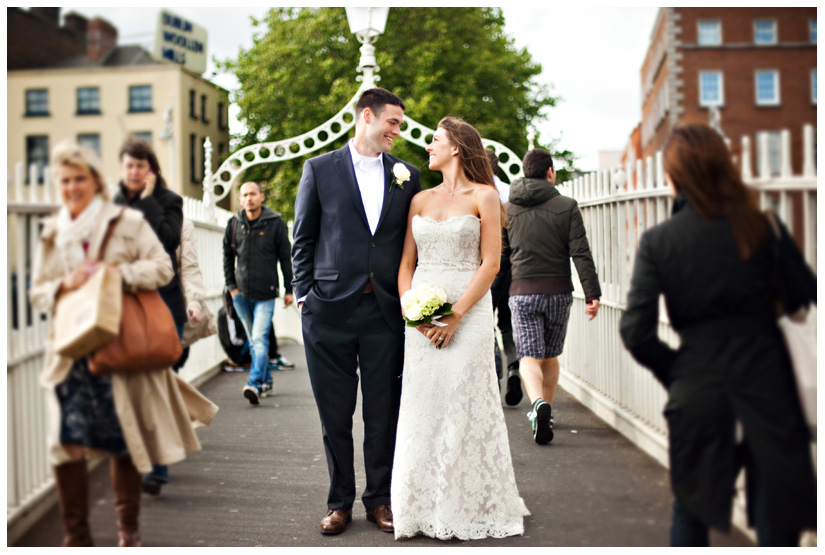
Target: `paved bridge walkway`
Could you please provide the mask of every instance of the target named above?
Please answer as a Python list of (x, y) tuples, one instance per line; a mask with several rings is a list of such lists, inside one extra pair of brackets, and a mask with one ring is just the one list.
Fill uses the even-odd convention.
[[(491, 546), (668, 546), (671, 497), (666, 470), (560, 389), (555, 405), (555, 440), (548, 447), (534, 444), (525, 414), (529, 408), (526, 397), (516, 409), (504, 407), (518, 488), (532, 514), (526, 520), (524, 536), (468, 542), (440, 541), (422, 537), (395, 542), (391, 534), (382, 533), (365, 520), (363, 505), (357, 499), (350, 528), (339, 536), (321, 536), (318, 524), (324, 512), (328, 481), (318, 418), (300, 345), (288, 344), (282, 348), (284, 355), (297, 362), (296, 370), (275, 372), (276, 397), (263, 399), (261, 406), (253, 409), (241, 395), (246, 373), (222, 373), (203, 386), (202, 391), (222, 408), (211, 426), (198, 431), (204, 450), (170, 468), (171, 481), (157, 498), (143, 495), (141, 525), (144, 546)], [(114, 546), (116, 541), (112, 495), (107, 464), (98, 466), (91, 474), (92, 531), (98, 546)], [(18, 542), (19, 546), (59, 546), (62, 526), (55, 506)], [(713, 545), (742, 546), (753, 544), (736, 530), (731, 535), (713, 534)], [(355, 448), (359, 496), (365, 483), (362, 454)], [(359, 413), (356, 417), (356, 447), (360, 445), (363, 434)]]

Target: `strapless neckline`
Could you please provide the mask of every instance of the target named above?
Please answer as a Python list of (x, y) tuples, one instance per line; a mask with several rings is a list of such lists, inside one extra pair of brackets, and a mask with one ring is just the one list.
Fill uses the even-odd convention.
[(450, 222), (450, 221), (462, 218), (466, 218), (469, 217), (474, 219), (479, 222), (482, 221), (478, 217), (472, 214), (467, 214), (456, 216), (451, 217), (444, 220), (437, 220), (433, 218), (416, 214), (412, 218), (418, 218), (430, 221), (437, 224)]

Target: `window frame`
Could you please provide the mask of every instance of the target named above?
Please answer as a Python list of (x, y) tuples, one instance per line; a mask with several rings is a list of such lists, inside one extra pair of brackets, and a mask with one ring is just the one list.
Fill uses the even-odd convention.
[[(708, 47), (719, 46), (723, 44), (722, 27), (721, 20), (717, 19), (701, 19), (697, 21), (697, 33), (696, 42), (698, 46), (704, 46)], [(717, 33), (718, 37), (717, 42), (713, 42), (703, 43), (701, 40), (702, 32), (701, 28), (702, 24), (706, 24), (709, 23), (715, 23), (717, 27)]]
[(813, 68), (810, 73), (811, 81), (811, 102), (813, 106), (817, 106), (817, 68)]
[[(89, 148), (95, 152), (98, 156), (102, 158), (102, 145), (101, 134), (98, 132), (87, 132), (85, 133), (78, 133), (76, 136), (76, 141), (79, 146), (85, 146)], [(88, 140), (88, 139), (93, 137), (97, 139), (97, 148), (93, 148), (83, 144), (84, 139)]]
[(818, 19), (814, 18), (809, 20), (809, 24), (808, 31), (809, 31), (808, 38), (810, 43), (815, 44), (817, 43), (817, 38), (816, 36), (817, 32), (816, 30), (817, 20)]
[(49, 145), (49, 135), (25, 135), (25, 141), (26, 165), (25, 171), (26, 179), (26, 183), (31, 183), (30, 169), (32, 164), (39, 162), (30, 156), (33, 149), (29, 148), (29, 140), (44, 139), (45, 141), (45, 147), (44, 151), (45, 155), (40, 158), (42, 165), (39, 165), (37, 184), (44, 184), (44, 173), (43, 168), (48, 167), (50, 154)]
[[(725, 103), (724, 86), (724, 72), (721, 70), (700, 70), (698, 73), (698, 102), (700, 107), (707, 108), (714, 106), (718, 108), (724, 107)], [(718, 74), (719, 78), (718, 90), (719, 96), (719, 101), (715, 103), (703, 101), (703, 87), (702, 80), (703, 76), (709, 74)]]
[[(100, 106), (101, 100), (100, 91), (100, 87), (91, 86), (89, 87), (78, 87), (76, 90), (76, 115), (101, 115), (101, 110)], [(97, 98), (96, 102), (97, 106), (97, 110), (87, 109), (83, 109), (81, 105), (81, 91), (97, 91)]]
[(196, 92), (194, 89), (190, 89), (189, 94), (189, 105), (190, 109), (189, 111), (189, 115), (191, 119), (197, 120), (198, 118), (196, 111)]
[[(754, 83), (755, 105), (761, 107), (775, 107), (781, 105), (781, 95), (780, 74), (779, 70), (773, 69), (758, 69), (754, 71)], [(766, 101), (759, 98), (759, 78), (760, 74), (773, 74), (775, 78), (773, 83), (774, 87), (774, 99)]]
[[(753, 24), (753, 41), (755, 45), (766, 46), (770, 46), (778, 44), (778, 24), (776, 18), (755, 18)], [(765, 41), (761, 43), (757, 38), (759, 32), (756, 26), (761, 22), (771, 22), (772, 24), (773, 40), (770, 42)]]
[(206, 124), (210, 123), (210, 121), (207, 117), (206, 113), (207, 109), (207, 95), (202, 93), (201, 98), (201, 113), (200, 118), (202, 122)]
[(195, 133), (190, 133), (189, 141), (190, 151), (190, 182), (194, 183), (198, 183), (197, 174), (196, 152), (196, 148), (197, 138)]
[[(151, 146), (153, 146), (153, 136), (151, 131), (134, 131), (130, 133), (140, 139), (145, 141)], [(146, 136), (148, 135), (148, 141)]]
[[(45, 88), (25, 89), (25, 117), (48, 117), (51, 115), (49, 109), (49, 89)], [(29, 109), (36, 103), (31, 101), (29, 97), (30, 93), (45, 93), (44, 111), (33, 111)], [(41, 104), (38, 100), (37, 105)]]
[[(149, 113), (154, 111), (152, 104), (153, 104), (152, 84), (146, 85), (128, 85), (128, 113)], [(148, 97), (149, 101), (146, 108), (138, 106), (137, 108), (134, 102), (133, 93), (136, 89), (148, 89), (149, 93)]]

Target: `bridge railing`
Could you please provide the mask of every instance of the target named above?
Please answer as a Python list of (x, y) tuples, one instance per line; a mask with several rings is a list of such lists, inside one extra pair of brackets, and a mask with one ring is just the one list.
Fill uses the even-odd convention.
[[(45, 394), (38, 381), (44, 362), (50, 315), (33, 310), (28, 299), (32, 265), (39, 239), (41, 218), (58, 211), (60, 206), (57, 192), (50, 178), (48, 167), (42, 172), (35, 166), (30, 167), (27, 180), (22, 162), (7, 177), (7, 426), (7, 527), (9, 544), (54, 503), (53, 480), (47, 456)], [(206, 303), (215, 315), (221, 307), (224, 282), (222, 252), (224, 230), (231, 213), (219, 208), (210, 211), (201, 201), (184, 197), (184, 216), (195, 224), (198, 257), (207, 293)], [(190, 382), (198, 383), (209, 377), (226, 357), (216, 335), (195, 343), (191, 348), (189, 358), (179, 374)], [(299, 314), (294, 309), (284, 310), (281, 303), (276, 303), (274, 322), (281, 337), (300, 338)]]
[[(635, 165), (583, 176), (558, 186), (561, 192), (576, 199), (581, 209), (602, 290), (601, 307), (596, 320), (588, 321), (584, 313), (585, 302), (579, 279), (574, 279), (575, 289), (566, 344), (560, 359), (562, 387), (661, 463), (668, 467), (666, 423), (662, 414), (667, 394), (650, 372), (635, 362), (624, 347), (619, 334), (619, 321), (624, 310), (639, 238), (645, 231), (670, 217), (673, 202), (665, 184), (661, 151), (645, 161), (637, 161)], [(745, 136), (738, 163), (745, 181), (758, 196), (761, 208), (773, 208), (791, 231), (811, 267), (816, 271), (816, 234), (817, 194), (813, 126), (803, 128), (803, 175), (790, 175), (790, 131), (782, 131), (781, 137), (778, 175), (772, 175), (767, 156), (761, 157), (757, 175), (751, 174), (751, 140)], [(662, 299), (660, 306), (659, 337), (670, 345), (678, 346), (678, 337), (670, 326)], [(740, 493), (736, 518), (742, 523), (742, 497)], [(767, 152), (767, 145), (762, 142), (762, 152)]]

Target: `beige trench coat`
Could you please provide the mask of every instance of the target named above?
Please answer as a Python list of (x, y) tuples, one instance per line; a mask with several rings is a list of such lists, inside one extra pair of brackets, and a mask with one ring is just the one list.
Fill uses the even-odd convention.
[[(168, 368), (163, 370), (129, 375), (113, 375), (112, 380), (114, 404), (129, 452), (140, 473), (149, 473), (153, 463), (167, 465), (183, 460), (187, 454), (202, 448), (194, 431), (195, 426), (209, 424), (219, 408)], [(169, 282), (173, 275), (171, 261), (149, 224), (138, 211), (127, 208), (112, 234), (103, 261), (118, 268), (122, 276), (125, 291), (152, 290)], [(57, 230), (56, 217), (45, 219), (39, 247), (34, 263), (30, 299), (35, 308), (44, 312), (53, 313), (60, 283), (66, 273), (55, 244)], [(49, 390), (49, 444), (50, 462), (55, 465), (69, 460), (59, 441), (60, 413), (55, 387), (66, 379), (73, 361), (55, 354), (50, 341), (46, 353), (46, 364), (41, 376), (41, 384)], [(96, 256), (109, 222), (120, 213), (121, 208), (107, 201), (102, 209), (99, 224), (93, 235), (89, 250), (90, 258)]]
[(193, 308), (201, 311), (201, 320), (197, 322), (187, 319), (181, 343), (184, 349), (200, 339), (213, 335), (217, 333), (217, 319), (204, 301), (206, 293), (202, 275), (199, 267), (196, 248), (195, 226), (190, 220), (184, 218), (182, 226), (181, 241), (176, 253), (187, 310)]

